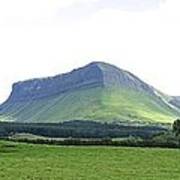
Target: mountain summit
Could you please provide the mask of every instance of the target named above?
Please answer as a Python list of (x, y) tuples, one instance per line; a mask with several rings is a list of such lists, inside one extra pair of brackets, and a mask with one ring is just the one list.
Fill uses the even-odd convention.
[(128, 72), (106, 63), (100, 62), (93, 62), (84, 67), (74, 70), (70, 73), (59, 75), (52, 77), (40, 79), (35, 79), (22, 82), (15, 83), (13, 86), (13, 90), (10, 97), (8, 101), (13, 102), (25, 101), (30, 100), (40, 99), (59, 94), (83, 88), (106, 87), (124, 87), (140, 91), (148, 92), (150, 94), (154, 94), (154, 90), (150, 86), (139, 79), (132, 74)]
[(28, 80), (26, 81), (15, 83), (11, 94), (7, 101), (0, 106), (0, 113), (3, 118), (7, 120), (26, 122), (58, 122), (68, 120), (73, 120), (77, 119), (84, 120), (115, 121), (120, 121), (165, 122), (170, 122), (180, 114), (179, 109), (167, 101), (168, 98), (151, 86), (141, 80), (130, 72), (121, 69), (109, 64), (102, 62), (93, 62), (83, 67), (75, 70), (68, 73), (46, 78)]

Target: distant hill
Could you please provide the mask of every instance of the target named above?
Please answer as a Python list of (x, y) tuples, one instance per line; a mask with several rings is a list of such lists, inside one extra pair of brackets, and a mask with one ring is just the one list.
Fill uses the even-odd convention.
[(156, 122), (165, 123), (173, 122), (180, 114), (180, 110), (178, 105), (172, 101), (172, 97), (165, 95), (141, 80), (131, 73), (109, 64), (101, 62), (93, 62), (83, 67), (68, 73), (41, 79), (36, 79), (15, 83), (11, 94), (7, 101), (0, 106), (0, 115), (1, 119), (22, 122), (61, 122), (67, 120), (93, 120), (105, 122), (124, 121), (132, 122), (136, 121), (143, 122)]

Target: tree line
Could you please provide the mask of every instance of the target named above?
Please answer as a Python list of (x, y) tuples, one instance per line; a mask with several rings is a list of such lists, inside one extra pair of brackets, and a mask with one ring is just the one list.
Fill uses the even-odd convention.
[(41, 136), (59, 138), (119, 138), (132, 136), (133, 137), (139, 137), (145, 139), (151, 138), (153, 136), (167, 131), (167, 129), (160, 126), (150, 125), (138, 125), (119, 123), (104, 123), (89, 121), (82, 121), (74, 120), (76, 121), (71, 121), (60, 123), (24, 123), (4, 122), (0, 122), (0, 137), (7, 137), (17, 133), (27, 133), (36, 135)]

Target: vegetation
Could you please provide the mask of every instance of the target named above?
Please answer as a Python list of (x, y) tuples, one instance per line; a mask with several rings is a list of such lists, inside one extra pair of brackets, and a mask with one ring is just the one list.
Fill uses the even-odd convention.
[(43, 123), (48, 122), (54, 123), (59, 122), (66, 120), (72, 120), (76, 119), (83, 120), (94, 120), (102, 122), (112, 122), (127, 121), (134, 122), (132, 121), (149, 122), (172, 123), (180, 114), (176, 111), (171, 108), (159, 98), (143, 93), (138, 92), (128, 89), (123, 88), (119, 89), (115, 89), (101, 88), (100, 87), (96, 88), (84, 89), (71, 92), (67, 92), (57, 96), (49, 97), (44, 99), (25, 102), (17, 102), (10, 104), (1, 106), (0, 114), (2, 114), (5, 120), (16, 120), (22, 122), (34, 122), (38, 123), (43, 122)]
[(180, 135), (180, 119), (178, 119), (174, 122), (173, 126), (173, 130), (177, 137), (178, 136)]
[(120, 146), (145, 147), (163, 147), (176, 148), (180, 147), (180, 144), (177, 137), (168, 126), (166, 127), (154, 125), (132, 124), (127, 124), (121, 123), (117, 124), (113, 123), (114, 124), (101, 123), (90, 121), (70, 121), (62, 123), (48, 123), (44, 124), (36, 123), (20, 123), (0, 122), (0, 137), (7, 140), (19, 142), (24, 142), (38, 144), (64, 145), (97, 145)]
[(101, 123), (90, 121), (71, 121), (67, 122), (54, 124), (52, 123), (41, 124), (35, 123), (15, 123), (1, 122), (0, 125), (0, 137), (6, 137), (11, 136), (18, 133), (27, 133), (36, 135), (40, 136), (64, 138), (119, 138), (132, 136), (136, 137), (140, 137), (144, 139), (147, 138), (147, 139), (157, 134), (167, 131), (167, 128), (164, 128), (160, 126), (154, 125), (147, 125), (127, 124), (121, 123), (117, 124), (113, 123), (114, 124)]
[(179, 150), (164, 149), (130, 148), (96, 147), (61, 147), (42, 145), (21, 144), (5, 142), (0, 142), (0, 179), (3, 180), (31, 180), (35, 179), (42, 180), (92, 180), (120, 180), (118, 179), (128, 180), (180, 180), (180, 164), (178, 160), (180, 156)]
[(179, 148), (180, 144), (178, 132), (179, 128), (179, 120), (175, 121), (172, 129), (168, 126), (157, 125), (133, 124), (117, 123), (119, 124), (114, 123), (110, 124), (106, 123), (102, 123), (90, 121), (75, 121), (70, 121), (62, 123), (20, 123), (0, 122), (0, 137), (3, 139), (20, 142), (24, 142), (38, 144), (64, 145), (97, 145), (120, 146), (145, 147), (160, 147)]
[(152, 147), (171, 148), (179, 148), (180, 146), (180, 145), (177, 139), (171, 135), (170, 136), (164, 135), (158, 136), (151, 139), (144, 139), (136, 137), (121, 138), (109, 139), (111, 138), (95, 139), (90, 139), (64, 138), (51, 138), (39, 137), (28, 134), (29, 135), (23, 134), (18, 134), (16, 135), (11, 137), (5, 138), (6, 140), (16, 142), (22, 142), (34, 144), (39, 144), (54, 145), (58, 145), (73, 146), (71, 145), (78, 146), (104, 146), (127, 147)]

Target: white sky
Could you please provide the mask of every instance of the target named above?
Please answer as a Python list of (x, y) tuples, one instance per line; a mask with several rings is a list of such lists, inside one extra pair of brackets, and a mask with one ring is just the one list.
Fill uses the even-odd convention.
[(15, 0), (0, 1), (0, 102), (4, 101), (10, 93), (12, 83), (18, 81), (38, 77), (44, 77), (66, 72), (86, 64), (92, 61), (103, 61), (111, 63), (128, 70), (162, 91), (171, 95), (180, 95), (180, 1), (176, 0), (136, 0)]

